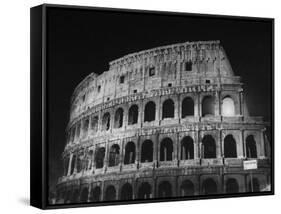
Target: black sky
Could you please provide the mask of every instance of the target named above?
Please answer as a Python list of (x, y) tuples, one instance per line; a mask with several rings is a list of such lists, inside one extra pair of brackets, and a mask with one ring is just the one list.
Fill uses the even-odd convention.
[(62, 162), (61, 157), (66, 141), (65, 129), (69, 120), (70, 98), (75, 87), (89, 74), (94, 72), (99, 74), (108, 69), (108, 62), (130, 53), (159, 46), (189, 41), (220, 40), (227, 54), (235, 74), (242, 77), (249, 111), (252, 116), (264, 116), (266, 120), (270, 120), (271, 116), (271, 46), (272, 30), (270, 21), (235, 19), (224, 19), (216, 17), (205, 17), (145, 14), (128, 12), (124, 13), (110, 11), (105, 12), (82, 9), (47, 8), (47, 69), (48, 91), (48, 120), (49, 142), (48, 146), (49, 162), (49, 185), (53, 185), (57, 182), (57, 178), (62, 175)]

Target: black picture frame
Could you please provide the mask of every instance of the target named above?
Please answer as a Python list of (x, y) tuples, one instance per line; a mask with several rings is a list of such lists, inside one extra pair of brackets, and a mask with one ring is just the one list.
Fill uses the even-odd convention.
[[(126, 9), (106, 8), (79, 6), (44, 4), (31, 8), (30, 13), (30, 40), (31, 44), (30, 48), (31, 52), (30, 60), (31, 72), (30, 76), (31, 82), (31, 104), (31, 116), (30, 121), (31, 125), (30, 132), (31, 139), (30, 140), (30, 204), (38, 208), (46, 209), (85, 207), (108, 205), (117, 205), (126, 204), (149, 203), (188, 200), (237, 197), (268, 195), (274, 195), (274, 19), (270, 18), (249, 17), (229, 16), (202, 14), (181, 13), (157, 11), (131, 10)], [(49, 173), (48, 162), (50, 151), (48, 148), (49, 136), (49, 114), (48, 110), (49, 106), (49, 91), (50, 83), (48, 79), (48, 70), (50, 66), (47, 59), (48, 55), (48, 37), (47, 18), (49, 9), (59, 9), (83, 11), (92, 12), (114, 12), (122, 14), (137, 14), (142, 16), (153, 15), (171, 17), (175, 16), (179, 17), (189, 17), (194, 19), (207, 18), (205, 19), (231, 20), (238, 22), (248, 21), (257, 24), (262, 23), (266, 23), (270, 29), (268, 33), (271, 40), (269, 45), (270, 49), (270, 64), (266, 65), (271, 68), (268, 74), (271, 85), (270, 92), (270, 107), (269, 122), (266, 124), (271, 127), (269, 131), (271, 138), (271, 150), (267, 152), (270, 156), (269, 161), (269, 173), (268, 180), (271, 185), (270, 190), (259, 192), (249, 192), (225, 194), (224, 193), (216, 194), (201, 195), (180, 197), (154, 198), (147, 200), (118, 200), (114, 201), (89, 203), (88, 202), (76, 203), (61, 203), (51, 204), (49, 198), (50, 198), (48, 178)], [(116, 56), (117, 59), (124, 56)], [(153, 76), (155, 71), (153, 70)]]

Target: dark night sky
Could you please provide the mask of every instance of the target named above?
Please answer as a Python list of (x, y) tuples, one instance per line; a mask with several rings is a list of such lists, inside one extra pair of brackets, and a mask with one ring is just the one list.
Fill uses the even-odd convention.
[(271, 22), (267, 21), (239, 20), (204, 17), (180, 16), (143, 14), (139, 13), (100, 12), (89, 10), (54, 8), (48, 8), (47, 15), (47, 69), (48, 91), (48, 120), (49, 142), (48, 146), (49, 164), (49, 184), (53, 185), (57, 182), (57, 178), (62, 175), (62, 162), (61, 157), (66, 141), (65, 129), (69, 120), (70, 98), (75, 87), (91, 72), (100, 73), (108, 69), (109, 61), (130, 53), (159, 46), (189, 41), (210, 40), (220, 40), (227, 54), (235, 74), (242, 77), (249, 111), (252, 116), (264, 116), (266, 120), (270, 120), (271, 114)]

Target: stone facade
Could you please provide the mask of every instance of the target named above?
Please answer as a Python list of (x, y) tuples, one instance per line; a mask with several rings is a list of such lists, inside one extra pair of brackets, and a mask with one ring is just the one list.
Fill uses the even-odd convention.
[[(71, 99), (71, 107), (70, 118), (67, 128), (67, 142), (63, 153), (64, 167), (64, 174), (59, 180), (57, 186), (57, 203), (70, 203), (125, 200), (212, 194), (259, 191), (263, 191), (270, 183), (270, 147), (265, 134), (265, 125), (262, 118), (249, 116), (243, 96), (244, 91), (239, 77), (235, 76), (224, 50), (219, 41), (203, 41), (201, 42), (189, 42), (161, 47), (130, 54), (109, 63), (109, 70), (104, 72), (100, 75), (93, 73), (86, 77), (76, 88)], [(258, 169), (254, 170), (251, 177), (248, 171), (243, 170), (243, 160), (258, 159)]]

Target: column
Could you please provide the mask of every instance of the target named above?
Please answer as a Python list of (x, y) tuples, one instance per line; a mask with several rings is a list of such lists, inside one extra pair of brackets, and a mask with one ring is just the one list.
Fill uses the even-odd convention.
[(263, 129), (262, 131), (261, 129), (260, 136), (260, 157), (258, 157), (264, 159), (265, 157), (265, 145), (264, 136), (265, 134), (264, 133), (265, 129)]
[(69, 163), (68, 168), (67, 176), (70, 176), (71, 168), (71, 166), (73, 155), (71, 152), (69, 159)]

